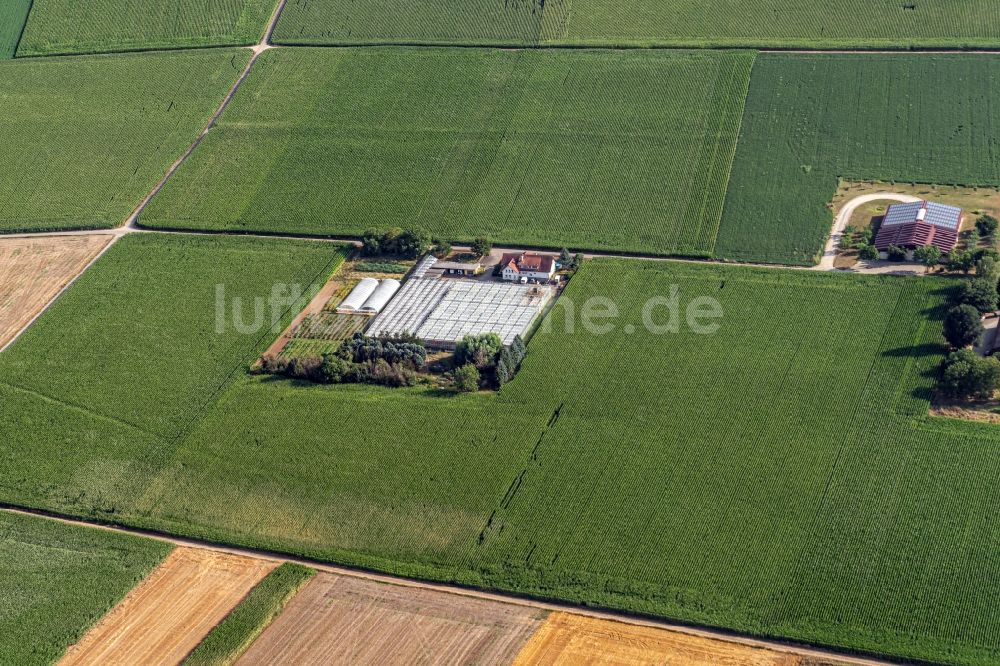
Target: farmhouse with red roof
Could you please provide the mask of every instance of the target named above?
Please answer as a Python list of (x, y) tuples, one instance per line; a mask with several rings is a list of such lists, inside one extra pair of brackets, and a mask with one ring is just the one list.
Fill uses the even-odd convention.
[(874, 245), (881, 252), (886, 252), (891, 245), (911, 251), (921, 246), (934, 245), (945, 255), (956, 247), (963, 216), (961, 208), (927, 201), (918, 201), (911, 203), (892, 204), (888, 209), (875, 240)]
[(544, 281), (551, 279), (555, 272), (555, 258), (549, 255), (526, 253), (511, 253), (503, 255), (500, 263), (502, 279), (506, 281), (527, 281), (531, 280)]

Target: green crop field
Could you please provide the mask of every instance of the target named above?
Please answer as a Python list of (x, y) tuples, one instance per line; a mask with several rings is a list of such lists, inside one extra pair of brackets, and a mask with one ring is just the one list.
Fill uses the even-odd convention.
[[(20, 503), (407, 574), (627, 609), (753, 633), (954, 664), (990, 664), (1000, 660), (999, 563), (1000, 432), (994, 427), (928, 417), (929, 376), (941, 357), (939, 310), (948, 281), (607, 259), (587, 264), (571, 283), (550, 321), (531, 341), (524, 369), (501, 393), (453, 396), (426, 389), (391, 390), (364, 386), (310, 386), (244, 374), (247, 353), (265, 342), (239, 343), (211, 336), (212, 307), (202, 305), (206, 290), (239, 274), (245, 295), (268, 293), (247, 267), (268, 271), (270, 281), (304, 280), (326, 270), (326, 257), (302, 258), (307, 242), (127, 237), (0, 359), (1, 398), (13, 407), (0, 413), (0, 501)], [(675, 285), (681, 310), (678, 332), (647, 333), (642, 318), (650, 298), (669, 297)], [(685, 309), (699, 297), (715, 298), (724, 312), (717, 332), (702, 335), (686, 325)], [(594, 296), (610, 297), (621, 313), (608, 332), (588, 330), (581, 317)], [(172, 432), (153, 441), (124, 423), (131, 418), (150, 426), (174, 414)], [(653, 324), (665, 324), (669, 310), (661, 300), (646, 312)], [(46, 375), (49, 390), (12, 389)], [(261, 252), (255, 261), (236, 252), (244, 243)], [(171, 323), (182, 302), (190, 317)]]
[(46, 665), (54, 662), (170, 552), (171, 546), (161, 542), (61, 524), (45, 519), (0, 512), (0, 663), (22, 666)]
[(813, 264), (833, 224), (828, 206), (837, 188), (839, 176), (847, 179), (969, 185), (1000, 185), (1000, 156), (996, 138), (1000, 123), (1000, 57), (985, 55), (813, 55), (761, 54), (756, 61), (716, 249), (718, 257), (737, 260)]
[(32, 0), (6, 0), (0, 8), (0, 60), (13, 58), (24, 27), (25, 22), (32, 4)]
[[(235, 238), (167, 237), (157, 234), (134, 234), (122, 239), (58, 301), (55, 307), (0, 358), (0, 404), (4, 404), (0, 478), (30, 490), (32, 505), (59, 506), (61, 510), (78, 511), (83, 505), (113, 515), (120, 497), (141, 491), (159, 461), (231, 378), (246, 369), (273, 338), (272, 315), (277, 312), (279, 329), (291, 320), (281, 300), (324, 279), (344, 258), (340, 247), (324, 243), (294, 243)], [(23, 456), (40, 441), (51, 441), (57, 453), (28, 464)]]
[(713, 248), (753, 56), (747, 52), (527, 51), (387, 48), (383, 49), (279, 49), (263, 55), (219, 123), (143, 214), (142, 223), (150, 227), (358, 235), (369, 226), (418, 225), (457, 242), (487, 234), (499, 243), (707, 256)]
[(276, 0), (90, 0), (83, 2), (76, 0), (33, 0), (33, 6), (17, 53), (18, 57), (61, 54), (97, 53), (123, 51), (254, 44), (259, 41), (276, 5)]
[(184, 662), (184, 666), (227, 666), (234, 663), (249, 647), (281, 612), (298, 591), (306, 585), (316, 573), (313, 569), (286, 562), (277, 568), (261, 581), (233, 611), (218, 625), (209, 634)]
[(0, 89), (4, 98), (0, 129), (4, 137), (3, 158), (0, 162), (0, 232), (113, 227), (121, 224), (204, 127), (249, 57), (245, 51), (212, 50), (181, 53), (0, 61)]
[(371, 0), (362, 3), (337, 0), (290, 0), (276, 29), (276, 41), (292, 44), (371, 44), (398, 43), (529, 45), (790, 47), (815, 48), (993, 47), (997, 47), (1000, 11), (992, 0), (923, 0), (919, 2), (856, 0), (746, 0), (635, 0), (626, 4), (609, 0)]

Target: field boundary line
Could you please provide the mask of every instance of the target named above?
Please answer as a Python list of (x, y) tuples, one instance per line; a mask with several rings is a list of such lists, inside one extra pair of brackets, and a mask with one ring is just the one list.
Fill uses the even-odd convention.
[[(0, 347), (0, 354), (11, 348), (28, 329), (46, 313), (50, 310), (63, 294), (71, 288), (100, 258), (106, 254), (122, 235), (114, 230), (109, 230), (102, 232), (90, 231), (75, 235), (84, 236), (109, 236), (109, 242), (71, 279), (36, 313), (26, 322), (24, 326), (13, 335), (9, 341)], [(37, 236), (0, 236), (0, 240), (7, 238), (33, 238)], [(53, 234), (41, 237), (53, 237), (66, 234)]]
[(122, 225), (124, 229), (131, 231), (137, 229), (139, 217), (152, 200), (156, 196), (215, 126), (229, 105), (241, 86), (249, 76), (257, 60), (262, 53), (275, 47), (270, 41), (276, 25), (285, 7), (287, 0), (279, 0), (271, 16), (260, 41), (255, 45), (250, 47), (251, 55), (242, 72), (237, 78), (206, 125), (183, 153), (173, 162), (164, 175), (144, 198)]
[(39, 391), (0, 380), (0, 387), (4, 387), (13, 391), (24, 394), (59, 405), (68, 410), (77, 412), (130, 429), (159, 441), (169, 442), (168, 438), (158, 433), (153, 432), (133, 423), (105, 414), (95, 411), (89, 408), (48, 395)]
[(176, 536), (163, 531), (131, 527), (74, 517), (45, 510), (28, 508), (0, 501), (0, 511), (17, 515), (48, 519), (64, 524), (148, 538), (177, 546), (210, 550), (215, 552), (299, 564), (322, 572), (402, 587), (427, 590), (552, 612), (565, 612), (585, 617), (665, 630), (686, 635), (720, 641), (787, 654), (843, 662), (843, 666), (898, 666), (902, 664), (921, 664), (925, 662), (879, 657), (815, 646), (799, 642), (760, 638), (725, 629), (693, 624), (689, 624), (620, 611), (600, 609), (564, 602), (543, 600), (525, 595), (497, 592), (456, 584), (417, 580), (361, 568), (333, 564), (318, 560), (254, 548), (235, 546), (203, 539)]

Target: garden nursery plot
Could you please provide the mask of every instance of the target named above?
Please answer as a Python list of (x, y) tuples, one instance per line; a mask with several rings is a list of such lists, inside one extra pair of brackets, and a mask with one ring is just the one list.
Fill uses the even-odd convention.
[(715, 254), (726, 259), (797, 264), (814, 264), (832, 227), (832, 215), (827, 206), (838, 188), (838, 178), (994, 187), (1000, 185), (1000, 160), (996, 137), (1000, 127), (1000, 57), (989, 55), (824, 55), (760, 54), (756, 60)]
[(505, 51), (489, 49), (276, 49), (263, 55), (217, 125), (146, 210), (141, 222), (148, 227), (360, 235), (368, 226), (422, 226), (437, 235), (464, 242), (484, 234), (496, 241), (516, 244), (707, 256), (713, 249), (753, 55), (746, 52)]
[(14, 56), (18, 43), (22, 34), (24, 25), (31, 7), (32, 0), (6, 0), (0, 8), (0, 60), (11, 58)]
[(60, 54), (96, 53), (120, 51), (251, 44), (259, 41), (276, 5), (276, 0), (90, 0), (83, 2), (76, 0), (33, 0), (31, 11), (17, 53), (18, 57)]
[(0, 512), (0, 600), (0, 663), (26, 666), (51, 664), (74, 642), (79, 638), (170, 552), (171, 546), (160, 542), (107, 532), (61, 524), (45, 519)]
[(293, 44), (446, 43), (459, 44), (637, 46), (641, 45), (834, 48), (857, 47), (865, 48), (954, 47), (995, 47), (1000, 21), (1000, 10), (992, 0), (922, 0), (918, 2), (855, 0), (750, 0), (736, 3), (729, 0), (638, 0), (626, 3), (609, 0), (372, 0), (364, 3), (335, 0), (289, 0), (274, 36), (279, 42)]
[[(1000, 659), (995, 600), (1000, 593), (999, 534), (994, 509), (1000, 499), (1000, 435), (994, 427), (928, 417), (928, 400), (942, 352), (939, 311), (948, 281), (690, 264), (605, 260), (588, 263), (573, 279), (545, 327), (531, 340), (524, 368), (500, 393), (452, 395), (421, 388), (395, 390), (363, 386), (312, 386), (245, 374), (248, 348), (210, 335), (211, 310), (170, 326), (164, 314), (181, 297), (197, 305), (205, 288), (248, 266), (307, 275), (322, 272), (323, 260), (303, 258), (305, 244), (251, 240), (136, 241), (114, 247), (0, 362), (0, 391), (13, 408), (0, 414), (0, 435), (8, 444), (0, 461), (0, 500), (417, 576), (611, 607), (725, 628), (903, 657), (959, 664), (990, 664)], [(568, 301), (581, 306), (594, 295), (611, 298), (621, 313), (610, 332), (590, 333), (579, 321), (570, 333)], [(724, 314), (714, 335), (685, 326), (685, 308), (697, 297), (715, 298)], [(136, 407), (187, 424), (156, 440), (121, 423)], [(643, 309), (653, 296), (652, 322), (667, 324), (672, 286), (678, 287), (679, 331), (653, 335), (643, 327)], [(97, 318), (108, 331), (127, 331), (125, 353), (110, 350), (88, 322)], [(131, 268), (138, 260), (166, 286), (149, 294)], [(47, 374), (51, 396), (9, 387)], [(261, 250), (257, 261), (233, 261), (240, 242)], [(213, 390), (191, 392), (192, 378), (210, 377)], [(286, 250), (311, 267), (290, 270)], [(252, 274), (245, 294), (261, 293)], [(116, 283), (112, 299), (97, 297)]]
[(207, 50), (178, 53), (0, 61), (0, 87), (4, 98), (0, 129), (4, 138), (4, 158), (0, 163), (0, 232), (113, 227), (121, 224), (205, 125), (246, 64), (249, 52), (232, 50)]

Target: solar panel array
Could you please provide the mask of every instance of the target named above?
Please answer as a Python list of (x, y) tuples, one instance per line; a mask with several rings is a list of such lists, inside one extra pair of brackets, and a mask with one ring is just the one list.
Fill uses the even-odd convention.
[[(889, 207), (882, 223), (883, 226), (889, 226), (913, 223), (919, 221), (948, 229), (957, 230), (961, 220), (961, 209), (953, 206), (931, 202), (918, 201), (911, 203), (894, 204)], [(919, 220), (920, 211), (926, 206), (927, 210), (924, 220)]]
[(511, 344), (516, 336), (525, 334), (554, 294), (552, 288), (463, 280), (435, 279), (410, 279), (369, 328), (368, 335), (383, 337), (411, 333), (431, 344), (454, 344), (465, 336), (492, 332), (497, 333), (505, 344)]

